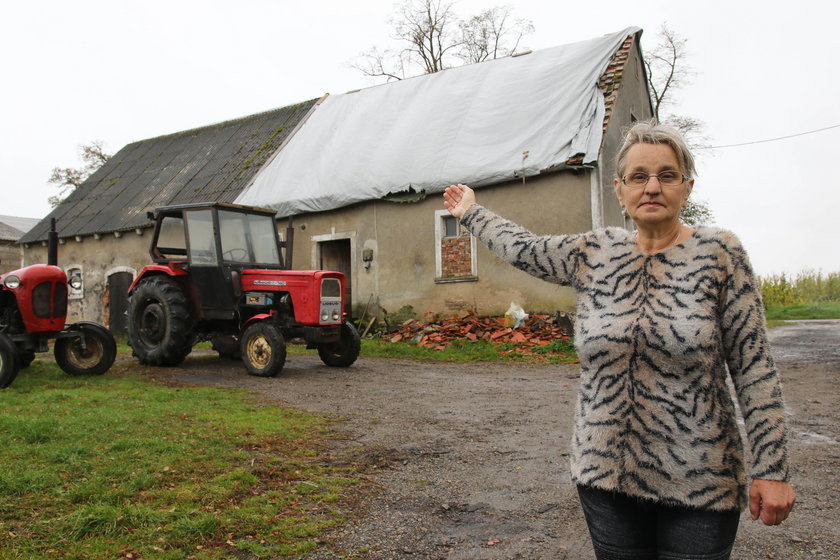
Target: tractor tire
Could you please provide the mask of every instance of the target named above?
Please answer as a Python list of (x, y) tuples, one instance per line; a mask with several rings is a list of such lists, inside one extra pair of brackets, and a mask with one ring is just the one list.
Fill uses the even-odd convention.
[(181, 363), (190, 352), (195, 338), (190, 317), (190, 309), (187, 298), (179, 284), (173, 278), (158, 275), (146, 278), (140, 281), (130, 296), (128, 314), (128, 340), (134, 354), (142, 364), (157, 366), (175, 366)]
[(217, 352), (221, 358), (237, 361), (241, 359), (240, 343), (239, 338), (235, 335), (219, 334), (215, 334), (210, 339), (213, 350)]
[(69, 338), (57, 338), (54, 345), (54, 353), (56, 361), (60, 368), (70, 375), (102, 375), (112, 366), (116, 357), (116, 344), (113, 336), (110, 331), (101, 325), (90, 322), (79, 322), (67, 326), (67, 330), (81, 333), (82, 336)]
[(278, 327), (266, 321), (260, 321), (247, 326), (240, 340), (241, 357), (247, 371), (251, 375), (262, 377), (274, 377), (280, 373), (285, 363), (286, 355), (286, 346), (284, 337)]
[(318, 346), (318, 354), (325, 365), (333, 367), (348, 367), (353, 364), (359, 355), (361, 342), (357, 329), (350, 322), (346, 322), (341, 325), (340, 334), (340, 341), (333, 343), (323, 344)]
[(15, 344), (7, 335), (0, 333), (0, 388), (7, 388), (15, 379), (19, 371), (18, 350)]

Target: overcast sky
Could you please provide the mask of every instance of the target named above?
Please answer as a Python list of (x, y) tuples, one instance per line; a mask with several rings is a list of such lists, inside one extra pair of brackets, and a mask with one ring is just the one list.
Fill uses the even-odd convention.
[[(355, 56), (373, 45), (392, 46), (388, 21), (394, 6), (393, 0), (320, 0), (314, 3), (273, 0), (150, 0), (130, 3), (107, 0), (41, 1), (6, 4), (0, 31), (0, 105), (2, 128), (0, 155), (0, 214), (41, 218), (50, 211), (47, 199), (57, 188), (47, 183), (52, 167), (79, 167), (78, 146), (100, 139), (111, 153), (134, 141), (206, 125), (373, 84), (349, 65)], [(523, 46), (539, 49), (595, 37), (635, 25), (644, 29), (643, 48), (650, 50), (664, 21), (688, 41), (694, 82), (679, 93), (675, 112), (703, 120), (713, 146), (768, 140), (840, 125), (840, 72), (836, 72), (836, 30), (840, 9), (833, 1), (806, 0), (795, 3), (767, 0), (685, 2), (600, 0), (589, 4), (523, 0), (492, 2), (456, 1), (455, 11), (464, 17), (494, 5), (511, 4), (517, 17), (531, 19), (536, 29)], [(783, 140), (720, 149), (700, 154), (695, 195), (710, 205), (717, 225), (733, 230), (741, 237), (759, 274), (795, 272), (808, 268), (827, 272), (840, 270), (837, 228), (840, 197), (836, 155), (840, 146), (840, 127)]]

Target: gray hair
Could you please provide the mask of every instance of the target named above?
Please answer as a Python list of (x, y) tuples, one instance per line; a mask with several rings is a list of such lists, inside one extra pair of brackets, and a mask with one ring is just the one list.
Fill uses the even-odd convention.
[(636, 122), (625, 133), (623, 143), (616, 156), (615, 168), (617, 177), (623, 176), (627, 161), (627, 154), (632, 146), (639, 143), (656, 144), (665, 144), (671, 147), (674, 151), (683, 173), (691, 179), (696, 173), (694, 159), (681, 133), (672, 126), (657, 123), (655, 120)]

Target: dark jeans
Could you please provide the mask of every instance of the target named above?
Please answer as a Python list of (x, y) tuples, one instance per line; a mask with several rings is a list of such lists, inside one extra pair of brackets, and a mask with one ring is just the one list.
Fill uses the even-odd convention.
[(598, 560), (728, 560), (737, 531), (740, 515), (738, 511), (705, 511), (679, 507), (663, 506), (638, 500), (625, 495), (586, 487), (578, 487), (578, 492)]

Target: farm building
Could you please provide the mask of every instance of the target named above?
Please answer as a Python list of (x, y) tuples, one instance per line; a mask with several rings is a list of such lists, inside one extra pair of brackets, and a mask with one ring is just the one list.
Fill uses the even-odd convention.
[(637, 27), (603, 37), (480, 63), (337, 95), (331, 95), (236, 120), (133, 143), (123, 148), (45, 219), (22, 238), (27, 264), (46, 261), (46, 234), (50, 216), (57, 219), (60, 240), (59, 264), (82, 273), (85, 284), (70, 304), (73, 319), (99, 320), (118, 330), (124, 328), (125, 288), (149, 259), (150, 209), (174, 203), (224, 201), (276, 209), (281, 232), (291, 218), (295, 227), (293, 268), (339, 270), (348, 275), (350, 307), (356, 316), (365, 308), (394, 312), (409, 304), (417, 312), (449, 313), (473, 308), (481, 314), (503, 313), (513, 299), (530, 312), (574, 308), (572, 290), (541, 282), (505, 265), (479, 245), (442, 208), (440, 193), (451, 183), (465, 183), (477, 188), (481, 203), (538, 233), (576, 232), (606, 225), (626, 225), (612, 193), (613, 160), (624, 126), (652, 116)]

